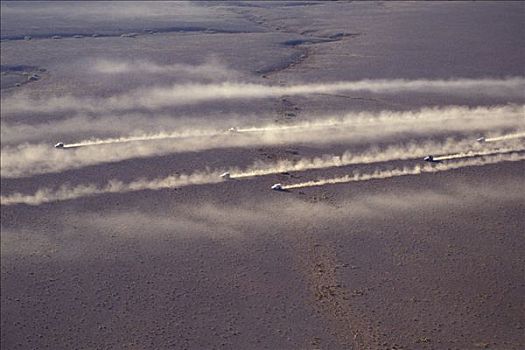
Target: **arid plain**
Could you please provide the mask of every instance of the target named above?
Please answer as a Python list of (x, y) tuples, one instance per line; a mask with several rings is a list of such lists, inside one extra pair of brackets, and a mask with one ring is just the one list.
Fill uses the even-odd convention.
[[(11, 349), (524, 349), (525, 343), (525, 2), (442, 3), (388, 2), (1, 2), (1, 348)], [(279, 183), (282, 190), (269, 189)]]

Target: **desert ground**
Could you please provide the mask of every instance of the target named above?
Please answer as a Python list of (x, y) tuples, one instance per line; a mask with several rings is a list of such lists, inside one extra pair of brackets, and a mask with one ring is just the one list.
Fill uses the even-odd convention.
[(525, 349), (525, 2), (321, 2), (317, 1), (223, 2), (46, 2), (1, 1), (1, 348), (7, 349)]

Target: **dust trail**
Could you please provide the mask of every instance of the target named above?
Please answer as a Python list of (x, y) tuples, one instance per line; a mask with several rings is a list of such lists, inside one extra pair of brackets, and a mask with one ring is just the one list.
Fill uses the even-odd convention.
[[(52, 140), (58, 141), (71, 138), (78, 139), (77, 143), (89, 136), (89, 140), (93, 139), (130, 137), (154, 134), (164, 132), (186, 132), (193, 129), (196, 123), (195, 118), (190, 118), (186, 116), (176, 116), (163, 114), (137, 113), (123, 115), (106, 114), (95, 117), (81, 114), (61, 119), (48, 120), (36, 123), (23, 124), (16, 120), (9, 121), (0, 119), (0, 140), (2, 147), (6, 145), (14, 145), (26, 142), (40, 142)], [(207, 125), (199, 125), (199, 131), (209, 131), (209, 129), (218, 129), (218, 121), (214, 120)], [(235, 125), (239, 117), (233, 115), (224, 117), (230, 119), (221, 120), (221, 125)], [(254, 120), (254, 116), (244, 116), (245, 119)]]
[[(272, 124), (257, 126), (249, 126), (233, 127), (228, 130), (230, 134), (241, 133), (263, 133), (293, 131), (301, 132), (307, 129), (319, 129), (337, 127), (372, 127), (378, 125), (412, 123), (426, 121), (430, 123), (448, 123), (458, 120), (469, 123), (471, 128), (475, 128), (479, 123), (487, 125), (495, 122), (499, 125), (515, 125), (525, 121), (523, 114), (525, 110), (525, 106), (511, 105), (504, 106), (484, 107), (473, 108), (458, 106), (452, 106), (437, 108), (423, 108), (417, 111), (397, 112), (384, 110), (378, 113), (362, 112), (336, 117), (327, 116), (293, 124), (284, 125)], [(226, 129), (212, 128), (197, 124), (192, 130), (187, 127), (179, 131), (173, 131), (152, 133), (103, 139), (89, 139), (70, 144), (66, 144), (65, 148), (72, 148), (140, 141), (150, 141), (191, 137), (207, 137), (227, 134)], [(443, 128), (445, 124), (436, 126), (436, 128)]]
[(193, 131), (173, 132), (165, 132), (150, 134), (145, 134), (137, 136), (130, 136), (115, 138), (85, 140), (75, 143), (64, 144), (64, 148), (73, 148), (93, 146), (102, 145), (124, 143), (132, 142), (149, 141), (183, 138), (194, 137), (209, 137), (226, 133), (223, 131), (191, 130)]
[(39, 189), (35, 194), (29, 195), (18, 193), (5, 196), (0, 196), (0, 201), (1, 205), (11, 205), (18, 204), (39, 205), (44, 203), (69, 200), (97, 195), (113, 193), (122, 193), (145, 190), (158, 190), (172, 188), (176, 188), (193, 185), (210, 184), (217, 183), (222, 181), (218, 173), (204, 173), (195, 173), (188, 175), (173, 175), (165, 178), (153, 180), (139, 180), (128, 183), (124, 183), (117, 180), (110, 180), (104, 187), (99, 187), (93, 184), (81, 185), (73, 187), (64, 185), (55, 190), (47, 188)]
[[(385, 148), (374, 147), (366, 151), (360, 153), (346, 152), (339, 156), (329, 155), (313, 158), (304, 158), (296, 161), (284, 160), (272, 163), (259, 163), (243, 171), (235, 170), (230, 171), (230, 178), (240, 179), (241, 178), (261, 176), (293, 171), (302, 171), (360, 164), (369, 164), (397, 160), (403, 160), (419, 158), (434, 152), (456, 152), (462, 149), (473, 146), (480, 149), (482, 145), (472, 143), (471, 139), (465, 140), (459, 140), (449, 139), (443, 142), (413, 142), (402, 145), (392, 145)], [(506, 153), (515, 150), (509, 149), (507, 150), (473, 151), (469, 153), (458, 153), (454, 156), (462, 154), (465, 157)], [(444, 156), (439, 160), (451, 159)]]
[[(444, 108), (426, 108), (412, 112), (396, 112), (384, 111), (375, 114), (369, 113), (348, 114), (342, 117), (327, 117), (286, 125), (273, 124), (258, 126), (233, 127), (228, 130), (232, 133), (262, 133), (292, 131), (302, 131), (306, 129), (320, 129), (336, 127), (364, 127), (385, 124), (394, 124), (415, 122), (419, 120), (427, 120), (433, 122), (440, 121), (444, 122), (459, 119), (463, 120), (472, 119), (478, 120), (487, 118), (491, 115), (504, 116), (508, 122), (521, 117), (525, 106), (503, 106), (487, 108), (483, 107), (473, 108), (451, 106)], [(79, 147), (139, 141), (149, 141), (189, 137), (205, 137), (221, 135), (225, 135), (226, 129), (221, 130), (197, 129), (186, 130), (175, 132), (164, 132), (116, 138), (84, 140), (77, 143), (67, 144), (66, 147)]]
[[(495, 128), (502, 126), (507, 128), (525, 124), (525, 105), (500, 105), (489, 107), (472, 107), (458, 106), (428, 107), (410, 111), (389, 111), (349, 113), (338, 115), (314, 116), (305, 116), (305, 121), (288, 124), (275, 124), (245, 125), (240, 124), (240, 120), (247, 120), (246, 116), (230, 116), (225, 119), (197, 120), (166, 115), (156, 116), (141, 114), (126, 115), (125, 118), (109, 115), (97, 118), (78, 116), (62, 120), (37, 124), (23, 124), (12, 122), (1, 121), (0, 136), (2, 146), (33, 140), (61, 140), (77, 133), (84, 134), (111, 133), (119, 135), (107, 138), (91, 138), (73, 142), (73, 147), (177, 138), (221, 135), (231, 128), (233, 132), (244, 133), (291, 131), (300, 131), (307, 129), (337, 127), (370, 127), (387, 124), (392, 125), (425, 123), (438, 131), (457, 121), (456, 127), (475, 129), (481, 127), (485, 130), (490, 130), (490, 124)], [(258, 117), (254, 115), (247, 118), (252, 120)]]
[(497, 137), (485, 138), (484, 141), (487, 142), (495, 142), (507, 140), (522, 138), (525, 138), (525, 132), (521, 132), (519, 133), (504, 135)]
[(413, 167), (406, 167), (389, 170), (377, 170), (372, 173), (367, 173), (363, 174), (355, 172), (351, 175), (347, 175), (342, 177), (329, 179), (322, 179), (300, 183), (281, 186), (284, 190), (310, 187), (344, 183), (357, 182), (378, 179), (384, 179), (403, 176), (442, 172), (466, 167), (481, 166), (500, 163), (501, 162), (512, 162), (525, 160), (525, 154), (512, 153), (514, 154), (504, 154), (476, 159), (467, 159), (460, 162), (417, 165)]
[[(182, 130), (178, 133), (165, 133), (149, 135), (155, 142), (125, 142), (110, 144), (115, 141), (119, 142), (127, 138), (88, 140), (76, 143), (83, 145), (98, 144), (96, 152), (87, 147), (75, 147), (66, 144), (69, 149), (57, 150), (51, 146), (55, 143), (41, 144), (26, 144), (2, 147), (0, 161), (2, 178), (27, 177), (40, 174), (53, 173), (106, 163), (186, 152), (196, 152), (214, 149), (303, 144), (319, 145), (340, 143), (345, 144), (352, 144), (382, 140), (396, 136), (405, 138), (409, 135), (441, 135), (453, 132), (471, 133), (516, 128), (525, 122), (523, 114), (524, 106), (508, 106), (469, 108), (465, 107), (427, 108), (416, 111), (404, 112), (385, 111), (378, 113), (369, 113), (349, 114), (341, 118), (321, 118), (308, 122), (282, 126), (274, 124), (255, 128), (243, 128), (249, 131), (231, 132), (202, 128), (188, 129)], [(167, 136), (188, 136), (175, 139), (162, 140)], [(139, 135), (131, 137), (141, 138), (147, 141), (147, 137)], [(192, 137), (200, 134), (212, 136), (200, 137)], [(460, 149), (445, 152), (461, 151)]]
[(513, 152), (520, 152), (525, 151), (525, 148), (519, 149), (504, 148), (502, 149), (491, 150), (477, 151), (473, 151), (463, 152), (452, 154), (434, 157), (433, 159), (436, 161), (440, 161), (458, 159), (471, 158), (494, 155), (499, 154), (503, 154)]
[(2, 99), (1, 110), (3, 114), (31, 112), (45, 112), (50, 113), (62, 111), (88, 111), (94, 113), (113, 111), (133, 110), (139, 108), (152, 110), (171, 106), (193, 104), (218, 100), (247, 99), (258, 99), (276, 97), (284, 95), (307, 95), (323, 93), (352, 92), (367, 92), (377, 94), (412, 93), (434, 93), (472, 96), (487, 95), (492, 96), (521, 98), (525, 89), (525, 77), (510, 77), (505, 79), (464, 79), (460, 78), (447, 80), (406, 80), (402, 79), (384, 80), (369, 80), (353, 81), (318, 84), (304, 84), (288, 86), (278, 86), (244, 83), (237, 83), (225, 82), (221, 84), (187, 84), (135, 90), (119, 95), (103, 98), (78, 97), (72, 95), (43, 97), (34, 99), (28, 95), (22, 93)]
[[(110, 180), (107, 185), (100, 187), (93, 184), (74, 186), (63, 185), (56, 190), (45, 188), (39, 189), (36, 193), (31, 195), (16, 193), (5, 196), (0, 196), (0, 205), (13, 205), (17, 204), (38, 205), (45, 203), (61, 201), (112, 193), (122, 193), (145, 190), (158, 190), (170, 188), (176, 188), (193, 185), (214, 184), (224, 181), (220, 177), (220, 172), (204, 172), (187, 175), (175, 175), (160, 179), (152, 180), (138, 180), (127, 184), (117, 180)], [(388, 178), (409, 175), (417, 175), (423, 173), (433, 173), (473, 166), (480, 166), (502, 162), (518, 161), (525, 160), (525, 154), (504, 154), (485, 158), (464, 160), (460, 162), (435, 164), (417, 165), (411, 168), (406, 167), (392, 170), (378, 170), (369, 174), (356, 173), (339, 178), (319, 180), (283, 186), (284, 189), (289, 189), (318, 186), (341, 183), (363, 181)]]

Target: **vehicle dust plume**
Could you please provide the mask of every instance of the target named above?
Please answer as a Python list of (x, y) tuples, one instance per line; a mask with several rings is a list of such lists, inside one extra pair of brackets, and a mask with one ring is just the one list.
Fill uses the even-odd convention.
[(167, 87), (143, 88), (105, 98), (81, 97), (70, 95), (41, 97), (34, 99), (22, 93), (2, 99), (1, 109), (3, 114), (31, 112), (44, 112), (51, 113), (63, 111), (82, 111), (94, 113), (113, 111), (128, 111), (138, 109), (146, 109), (153, 110), (171, 106), (193, 104), (219, 100), (252, 99), (258, 99), (276, 97), (284, 95), (307, 95), (323, 93), (354, 92), (366, 92), (378, 94), (411, 93), (432, 93), (474, 96), (480, 95), (514, 97), (522, 97), (522, 92), (525, 88), (525, 77), (510, 77), (503, 79), (467, 79), (461, 78), (446, 80), (407, 80), (403, 79), (347, 81), (321, 84), (302, 84), (287, 86), (266, 85), (249, 83), (238, 83), (226, 82), (218, 84), (180, 84)]
[[(503, 106), (470, 108), (458, 106), (449, 106), (441, 108), (423, 108), (418, 111), (401, 112), (387, 111), (382, 111), (378, 113), (351, 113), (341, 116), (321, 116), (307, 121), (284, 125), (278, 124), (271, 124), (256, 126), (246, 126), (232, 127), (227, 130), (218, 128), (212, 129), (203, 125), (197, 125), (191, 129), (187, 127), (181, 130), (152, 133), (114, 138), (100, 139), (89, 139), (65, 145), (65, 148), (142, 141), (150, 141), (189, 137), (206, 137), (224, 135), (228, 130), (231, 134), (244, 133), (266, 133), (292, 131), (303, 132), (307, 130), (341, 127), (349, 128), (370, 127), (386, 124), (393, 124), (414, 123), (420, 121), (425, 121), (429, 123), (435, 123), (439, 122), (448, 123), (458, 120), (470, 123), (470, 127), (475, 128), (476, 123), (489, 124), (494, 121), (498, 124), (515, 125), (523, 118), (524, 106)], [(435, 128), (443, 127), (444, 124)]]
[[(431, 141), (423, 142), (411, 142), (400, 145), (392, 145), (384, 148), (374, 147), (366, 151), (358, 153), (350, 152), (346, 152), (341, 155), (326, 155), (321, 157), (311, 158), (304, 158), (295, 161), (291, 160), (283, 160), (272, 163), (266, 163), (262, 162), (251, 167), (243, 171), (233, 170), (229, 172), (231, 178), (237, 179), (249, 177), (254, 177), (293, 171), (302, 171), (361, 164), (368, 164), (391, 161), (413, 159), (419, 158), (433, 152), (452, 152), (474, 146), (481, 149), (482, 145), (474, 144), (468, 139), (461, 140), (449, 139), (443, 142), (435, 142)], [(482, 155), (498, 154), (503, 152), (500, 150), (493, 150), (484, 152), (456, 153), (472, 157)]]
[[(145, 190), (158, 190), (170, 188), (175, 188), (193, 185), (212, 184), (218, 183), (223, 181), (218, 172), (203, 172), (186, 175), (173, 175), (162, 179), (150, 180), (138, 180), (126, 184), (117, 180), (112, 180), (102, 187), (91, 184), (74, 186), (64, 185), (55, 190), (47, 188), (39, 189), (35, 194), (29, 194), (16, 193), (0, 197), (0, 205), (13, 205), (17, 204), (38, 205), (50, 202), (62, 201), (98, 195), (114, 193), (122, 193)], [(428, 164), (389, 170), (378, 170), (372, 173), (362, 174), (358, 172), (338, 178), (330, 179), (324, 179), (288, 185), (283, 185), (282, 189), (292, 189), (342, 183), (364, 181), (376, 179), (383, 179), (401, 176), (440, 172), (467, 167), (494, 164), (501, 162), (520, 161), (525, 159), (525, 154), (512, 153), (514, 154), (504, 154), (477, 159), (469, 159), (453, 163)]]
[(164, 132), (152, 134), (145, 134), (137, 136), (131, 136), (115, 138), (97, 139), (84, 140), (79, 142), (73, 143), (65, 144), (63, 148), (74, 148), (92, 146), (112, 144), (147, 141), (163, 140), (172, 139), (194, 137), (208, 137), (218, 135), (225, 132), (205, 130), (186, 130), (188, 131), (177, 132), (179, 131), (171, 132)]
[(509, 140), (523, 138), (525, 138), (525, 132), (521, 132), (519, 133), (509, 134), (496, 137), (485, 138), (484, 141), (485, 142), (495, 142)]
[(411, 167), (406, 167), (389, 170), (377, 170), (371, 173), (363, 173), (355, 172), (352, 174), (341, 177), (328, 179), (322, 179), (287, 185), (282, 185), (282, 189), (286, 190), (327, 185), (345, 183), (365, 181), (380, 179), (384, 179), (403, 176), (442, 172), (466, 167), (481, 166), (500, 163), (501, 162), (512, 162), (525, 160), (525, 154), (512, 153), (514, 154), (504, 154), (476, 159), (468, 159), (461, 161), (450, 163), (445, 163), (418, 165)]
[(152, 180), (139, 180), (128, 183), (124, 183), (117, 180), (110, 180), (103, 188), (93, 184), (81, 185), (73, 187), (67, 185), (63, 185), (57, 189), (41, 188), (35, 194), (29, 195), (20, 193), (16, 193), (0, 197), (0, 201), (1, 205), (25, 204), (32, 205), (39, 205), (44, 203), (69, 200), (97, 195), (115, 193), (122, 193), (145, 190), (156, 190), (172, 188), (176, 188), (193, 185), (210, 184), (217, 183), (222, 181), (218, 173), (197, 172), (189, 175), (173, 175), (165, 178)]
[[(350, 124), (357, 126), (386, 124), (417, 123), (439, 123), (436, 127), (440, 126), (442, 122), (451, 123), (456, 120), (471, 124), (476, 128), (485, 120), (487, 124), (496, 122), (502, 125), (525, 125), (525, 105), (501, 105), (472, 107), (453, 105), (437, 107), (425, 107), (407, 111), (397, 111), (385, 110), (374, 112), (356, 112), (327, 115), (304, 115), (304, 121), (287, 124), (250, 124), (247, 120), (260, 120), (263, 116), (255, 114), (231, 115), (224, 116), (204, 115), (198, 118), (185, 116), (174, 116), (170, 114), (132, 113), (123, 115), (104, 114), (97, 117), (81, 114), (61, 119), (36, 123), (25, 124), (15, 120), (1, 120), (0, 137), (2, 145), (10, 145), (37, 140), (56, 140), (73, 135), (107, 135), (112, 138), (139, 137), (164, 133), (169, 134), (177, 132), (187, 135), (203, 133), (208, 136), (212, 132), (221, 133), (230, 128), (240, 132), (255, 132), (277, 130), (298, 130), (306, 128), (326, 127)], [(94, 136), (84, 141), (103, 140), (102, 136)]]
[(521, 152), (525, 151), (525, 148), (518, 149), (506, 148), (501, 149), (491, 150), (477, 151), (473, 151), (463, 152), (452, 154), (440, 156), (433, 157), (433, 161), (441, 161), (457, 159), (472, 158), (484, 156), (488, 156), (498, 154), (503, 154), (513, 152)]
[[(56, 150), (51, 144), (24, 144), (2, 147), (0, 161), (2, 178), (26, 177), (46, 173), (53, 173), (95, 165), (131, 159), (142, 158), (187, 152), (205, 151), (212, 149), (255, 147), (260, 146), (276, 146), (303, 143), (318, 145), (342, 143), (349, 144), (367, 142), (397, 135), (404, 138), (410, 135), (442, 135), (452, 132), (469, 133), (514, 128), (523, 123), (523, 106), (507, 106), (468, 108), (456, 106), (444, 108), (429, 108), (407, 112), (385, 111), (378, 113), (367, 113), (349, 114), (342, 117), (319, 117), (310, 121), (282, 126), (274, 124), (252, 127), (239, 127), (240, 131), (229, 132), (200, 125), (172, 132), (130, 136), (110, 139), (89, 139), (65, 145), (64, 150)], [(95, 153), (90, 149), (91, 145), (99, 147)]]

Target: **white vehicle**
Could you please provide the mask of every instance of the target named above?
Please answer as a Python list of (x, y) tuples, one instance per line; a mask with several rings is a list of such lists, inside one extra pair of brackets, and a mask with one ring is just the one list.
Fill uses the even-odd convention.
[(53, 146), (56, 148), (64, 148), (64, 143), (60, 142), (59, 142)]
[(478, 141), (476, 142), (482, 143), (486, 141), (485, 137), (481, 137), (475, 140)]
[(231, 178), (231, 174), (228, 172), (226, 172), (222, 174), (221, 173), (220, 177), (226, 180), (230, 179)]
[(429, 162), (436, 162), (434, 163), (440, 162), (439, 160), (435, 160), (433, 155), (429, 155), (425, 157), (424, 156), (423, 160)]
[(229, 131), (227, 132), (234, 133), (238, 132), (238, 128), (234, 127), (232, 127), (227, 130)]
[(278, 183), (273, 185), (272, 184), (271, 189), (274, 190), (279, 191), (283, 191), (283, 189), (282, 184)]

